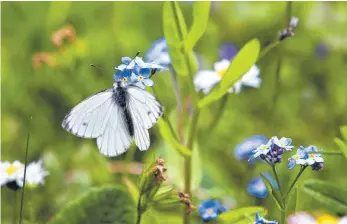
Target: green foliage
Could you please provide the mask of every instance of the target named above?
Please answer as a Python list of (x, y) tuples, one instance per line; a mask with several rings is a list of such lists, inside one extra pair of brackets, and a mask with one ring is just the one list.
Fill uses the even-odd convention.
[(328, 209), (331, 211), (338, 213), (339, 212), (343, 213), (347, 211), (347, 190), (329, 182), (320, 180), (316, 180), (312, 179), (313, 180), (309, 180), (305, 181), (304, 186), (304, 191), (313, 198), (318, 201)]
[(175, 137), (174, 137), (172, 132), (171, 132), (169, 127), (167, 123), (161, 119), (162, 120), (159, 120), (157, 124), (159, 128), (161, 136), (169, 143), (170, 143), (175, 150), (182, 156), (187, 157), (191, 156), (192, 153), (191, 152), (188, 148), (180, 144)]
[(284, 207), (282, 198), (278, 189), (277, 191), (271, 183), (266, 176), (261, 173), (262, 180), (263, 180), (267, 188), (277, 205), (279, 209), (283, 209)]
[(196, 59), (192, 51), (183, 51), (184, 47), (183, 45), (187, 35), (187, 26), (178, 2), (173, 1), (171, 2), (165, 2), (163, 8), (163, 27), (164, 35), (167, 41), (169, 51), (171, 59), (172, 66), (178, 75), (186, 76), (194, 74), (197, 70), (198, 67)]
[(120, 223), (135, 223), (136, 215), (136, 209), (135, 204), (128, 192), (121, 188), (117, 187), (101, 187), (99, 188), (95, 188), (90, 190), (80, 197), (67, 204), (49, 223), (52, 224), (61, 224), (65, 223), (78, 224), (84, 223), (85, 224), (94, 224), (111, 223), (115, 224)]
[(187, 36), (184, 42), (185, 51), (187, 52), (191, 52), (198, 41), (201, 38), (205, 31), (208, 23), (209, 14), (210, 12), (210, 8), (211, 2), (209, 1), (198, 1), (193, 3), (193, 23)]
[[(335, 142), (337, 146), (338, 145), (344, 156), (347, 158), (347, 144), (342, 140), (338, 138), (334, 138), (334, 142)], [(342, 135), (345, 140), (347, 141), (347, 126), (342, 126), (340, 129)]]
[(219, 99), (225, 95), (228, 91), (251, 67), (253, 65), (257, 62), (259, 56), (260, 48), (260, 42), (256, 39), (252, 39), (244, 45), (232, 61), (231, 64), (223, 76), (221, 83), (217, 87), (213, 89), (211, 93), (200, 101), (198, 106), (201, 108), (206, 106), (211, 103)]
[(254, 221), (255, 214), (259, 212), (261, 216), (265, 216), (267, 213), (266, 209), (265, 209), (262, 207), (243, 207), (245, 208), (241, 208), (222, 213), (219, 218), (220, 222), (223, 223), (233, 223), (237, 224), (246, 223), (250, 223), (253, 219)]

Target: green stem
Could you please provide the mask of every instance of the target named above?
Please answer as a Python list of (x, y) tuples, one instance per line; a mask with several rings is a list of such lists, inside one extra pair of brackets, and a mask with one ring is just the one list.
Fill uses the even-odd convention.
[(283, 198), (283, 194), (279, 178), (277, 170), (275, 165), (272, 165), (272, 169), (277, 183), (279, 190), (280, 193)]
[(29, 122), (28, 127), (28, 131), (26, 144), (25, 159), (24, 173), (23, 186), (21, 198), (20, 211), (19, 224), (23, 223), (22, 222), (23, 207), (24, 201), (25, 186), (26, 182), (26, 173), (27, 167), (28, 161), (27, 163), (28, 157), (28, 152), (30, 136), (30, 126), (32, 118), (31, 116)]
[(225, 94), (221, 100), (219, 108), (213, 121), (210, 127), (209, 132), (210, 134), (217, 125), (221, 118), (224, 111), (224, 109), (228, 101), (229, 96), (230, 98), (229, 94)]
[(141, 195), (138, 200), (137, 209), (138, 215), (137, 216), (137, 220), (136, 224), (140, 224), (141, 220), (142, 213), (141, 210)]
[(14, 191), (13, 202), (13, 215), (12, 222), (13, 224), (17, 224), (17, 191)]
[(284, 198), (288, 198), (287, 197), (291, 191), (292, 189), (295, 185), (299, 178), (307, 167), (308, 166), (302, 166), (299, 172), (294, 180), (290, 186), (287, 192), (285, 193)]
[(337, 151), (331, 151), (329, 152), (319, 152), (319, 154), (328, 155), (345, 155), (341, 152)]

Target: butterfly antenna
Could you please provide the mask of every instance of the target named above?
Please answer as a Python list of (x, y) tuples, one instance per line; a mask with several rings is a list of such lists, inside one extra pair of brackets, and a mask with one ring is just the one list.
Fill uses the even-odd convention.
[(26, 182), (26, 175), (28, 154), (29, 143), (30, 137), (30, 127), (32, 118), (31, 116), (29, 122), (28, 127), (28, 131), (26, 144), (25, 159), (24, 173), (23, 188), (21, 197), (20, 214), (19, 224), (23, 223), (22, 222), (23, 205), (24, 201), (25, 184)]
[(104, 70), (104, 69), (96, 65), (92, 64), (90, 64), (90, 66), (98, 69), (102, 71)]

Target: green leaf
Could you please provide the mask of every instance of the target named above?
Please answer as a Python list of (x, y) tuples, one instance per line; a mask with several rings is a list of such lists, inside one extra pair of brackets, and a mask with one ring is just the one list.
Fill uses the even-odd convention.
[(124, 184), (127, 186), (128, 191), (132, 197), (135, 202), (137, 202), (139, 199), (139, 192), (137, 187), (135, 183), (132, 182), (129, 178), (125, 177), (123, 179)]
[(268, 190), (275, 201), (277, 206), (278, 206), (279, 209), (283, 209), (284, 208), (282, 199), (280, 194), (279, 191), (274, 188), (271, 183), (266, 176), (261, 173), (262, 174), (260, 174)]
[[(177, 187), (180, 189), (184, 189), (184, 167), (183, 158), (174, 150), (170, 147), (164, 147), (165, 149), (165, 158), (166, 164), (168, 168), (167, 172), (171, 182)], [(192, 191), (198, 188), (201, 182), (202, 178), (202, 164), (200, 155), (199, 151), (199, 147), (197, 142), (195, 142), (191, 158), (192, 162), (191, 171), (192, 175), (191, 184)]]
[(172, 134), (168, 125), (163, 119), (160, 119), (157, 124), (159, 128), (161, 134), (164, 139), (173, 146), (174, 150), (175, 148), (179, 154), (185, 157), (188, 157), (192, 155), (191, 150), (184, 146), (180, 144), (177, 140)]
[(347, 210), (347, 189), (343, 189), (329, 182), (320, 180), (316, 180), (312, 179), (314, 180), (308, 180), (304, 182), (304, 191), (317, 201), (321, 202), (321, 204), (326, 206), (326, 209), (329, 209), (330, 211), (339, 212), (346, 212)]
[(193, 18), (194, 20), (190, 30), (184, 42), (185, 47), (185, 51), (188, 52), (192, 51), (192, 50), (200, 38), (201, 38), (205, 31), (208, 23), (210, 8), (211, 2), (209, 1), (198, 1), (193, 3)]
[(341, 151), (347, 159), (347, 146), (342, 140), (338, 138), (334, 138), (335, 145), (336, 144), (337, 144)]
[(198, 107), (200, 108), (204, 107), (217, 100), (224, 96), (228, 91), (258, 60), (260, 49), (260, 44), (257, 39), (253, 39), (246, 43), (238, 53), (232, 61), (231, 64), (223, 76), (222, 80), (218, 86), (216, 86), (208, 96), (204, 98), (198, 103)]
[(248, 223), (252, 220), (249, 219), (253, 219), (255, 218), (255, 214), (259, 212), (261, 216), (266, 216), (267, 212), (267, 210), (266, 209), (262, 207), (258, 207), (254, 206), (255, 207), (247, 207), (231, 210), (227, 212), (222, 213), (219, 217), (219, 220), (223, 223), (235, 223), (244, 222)]
[(49, 223), (52, 224), (78, 224), (82, 223), (87, 224), (99, 224), (110, 223), (114, 224), (129, 223), (135, 223), (137, 215), (136, 206), (133, 200), (126, 190), (118, 187), (101, 187), (99, 188), (93, 188), (81, 196), (67, 204)]
[(165, 2), (163, 8), (163, 27), (164, 35), (166, 39), (171, 60), (172, 65), (175, 71), (178, 75), (185, 76), (191, 75), (195, 74), (198, 68), (198, 64), (195, 56), (192, 51), (183, 51), (183, 44), (185, 39), (187, 35), (187, 26), (181, 10), (177, 2), (172, 1), (170, 2)]
[(296, 184), (293, 189), (292, 191), (289, 195), (287, 201), (286, 212), (290, 214), (295, 213), (297, 208), (298, 202), (299, 197), (298, 196), (299, 192), (298, 185)]
[(340, 127), (340, 130), (342, 135), (345, 141), (346, 140), (347, 142), (347, 126), (344, 126)]

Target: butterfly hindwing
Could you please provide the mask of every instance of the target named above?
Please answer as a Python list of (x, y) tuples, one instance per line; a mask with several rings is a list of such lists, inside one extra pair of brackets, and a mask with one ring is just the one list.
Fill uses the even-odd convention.
[(146, 150), (149, 148), (150, 142), (148, 130), (149, 128), (153, 127), (162, 114), (162, 107), (153, 95), (142, 89), (135, 86), (130, 86), (127, 88), (128, 96), (128, 107), (133, 121), (135, 142), (140, 150)]
[(107, 123), (111, 114), (112, 108), (114, 105), (112, 97), (113, 93), (113, 89), (108, 89), (95, 94), (86, 99), (72, 109), (65, 117), (62, 123), (62, 127), (71, 133), (79, 137), (86, 138), (96, 138), (103, 134)]

